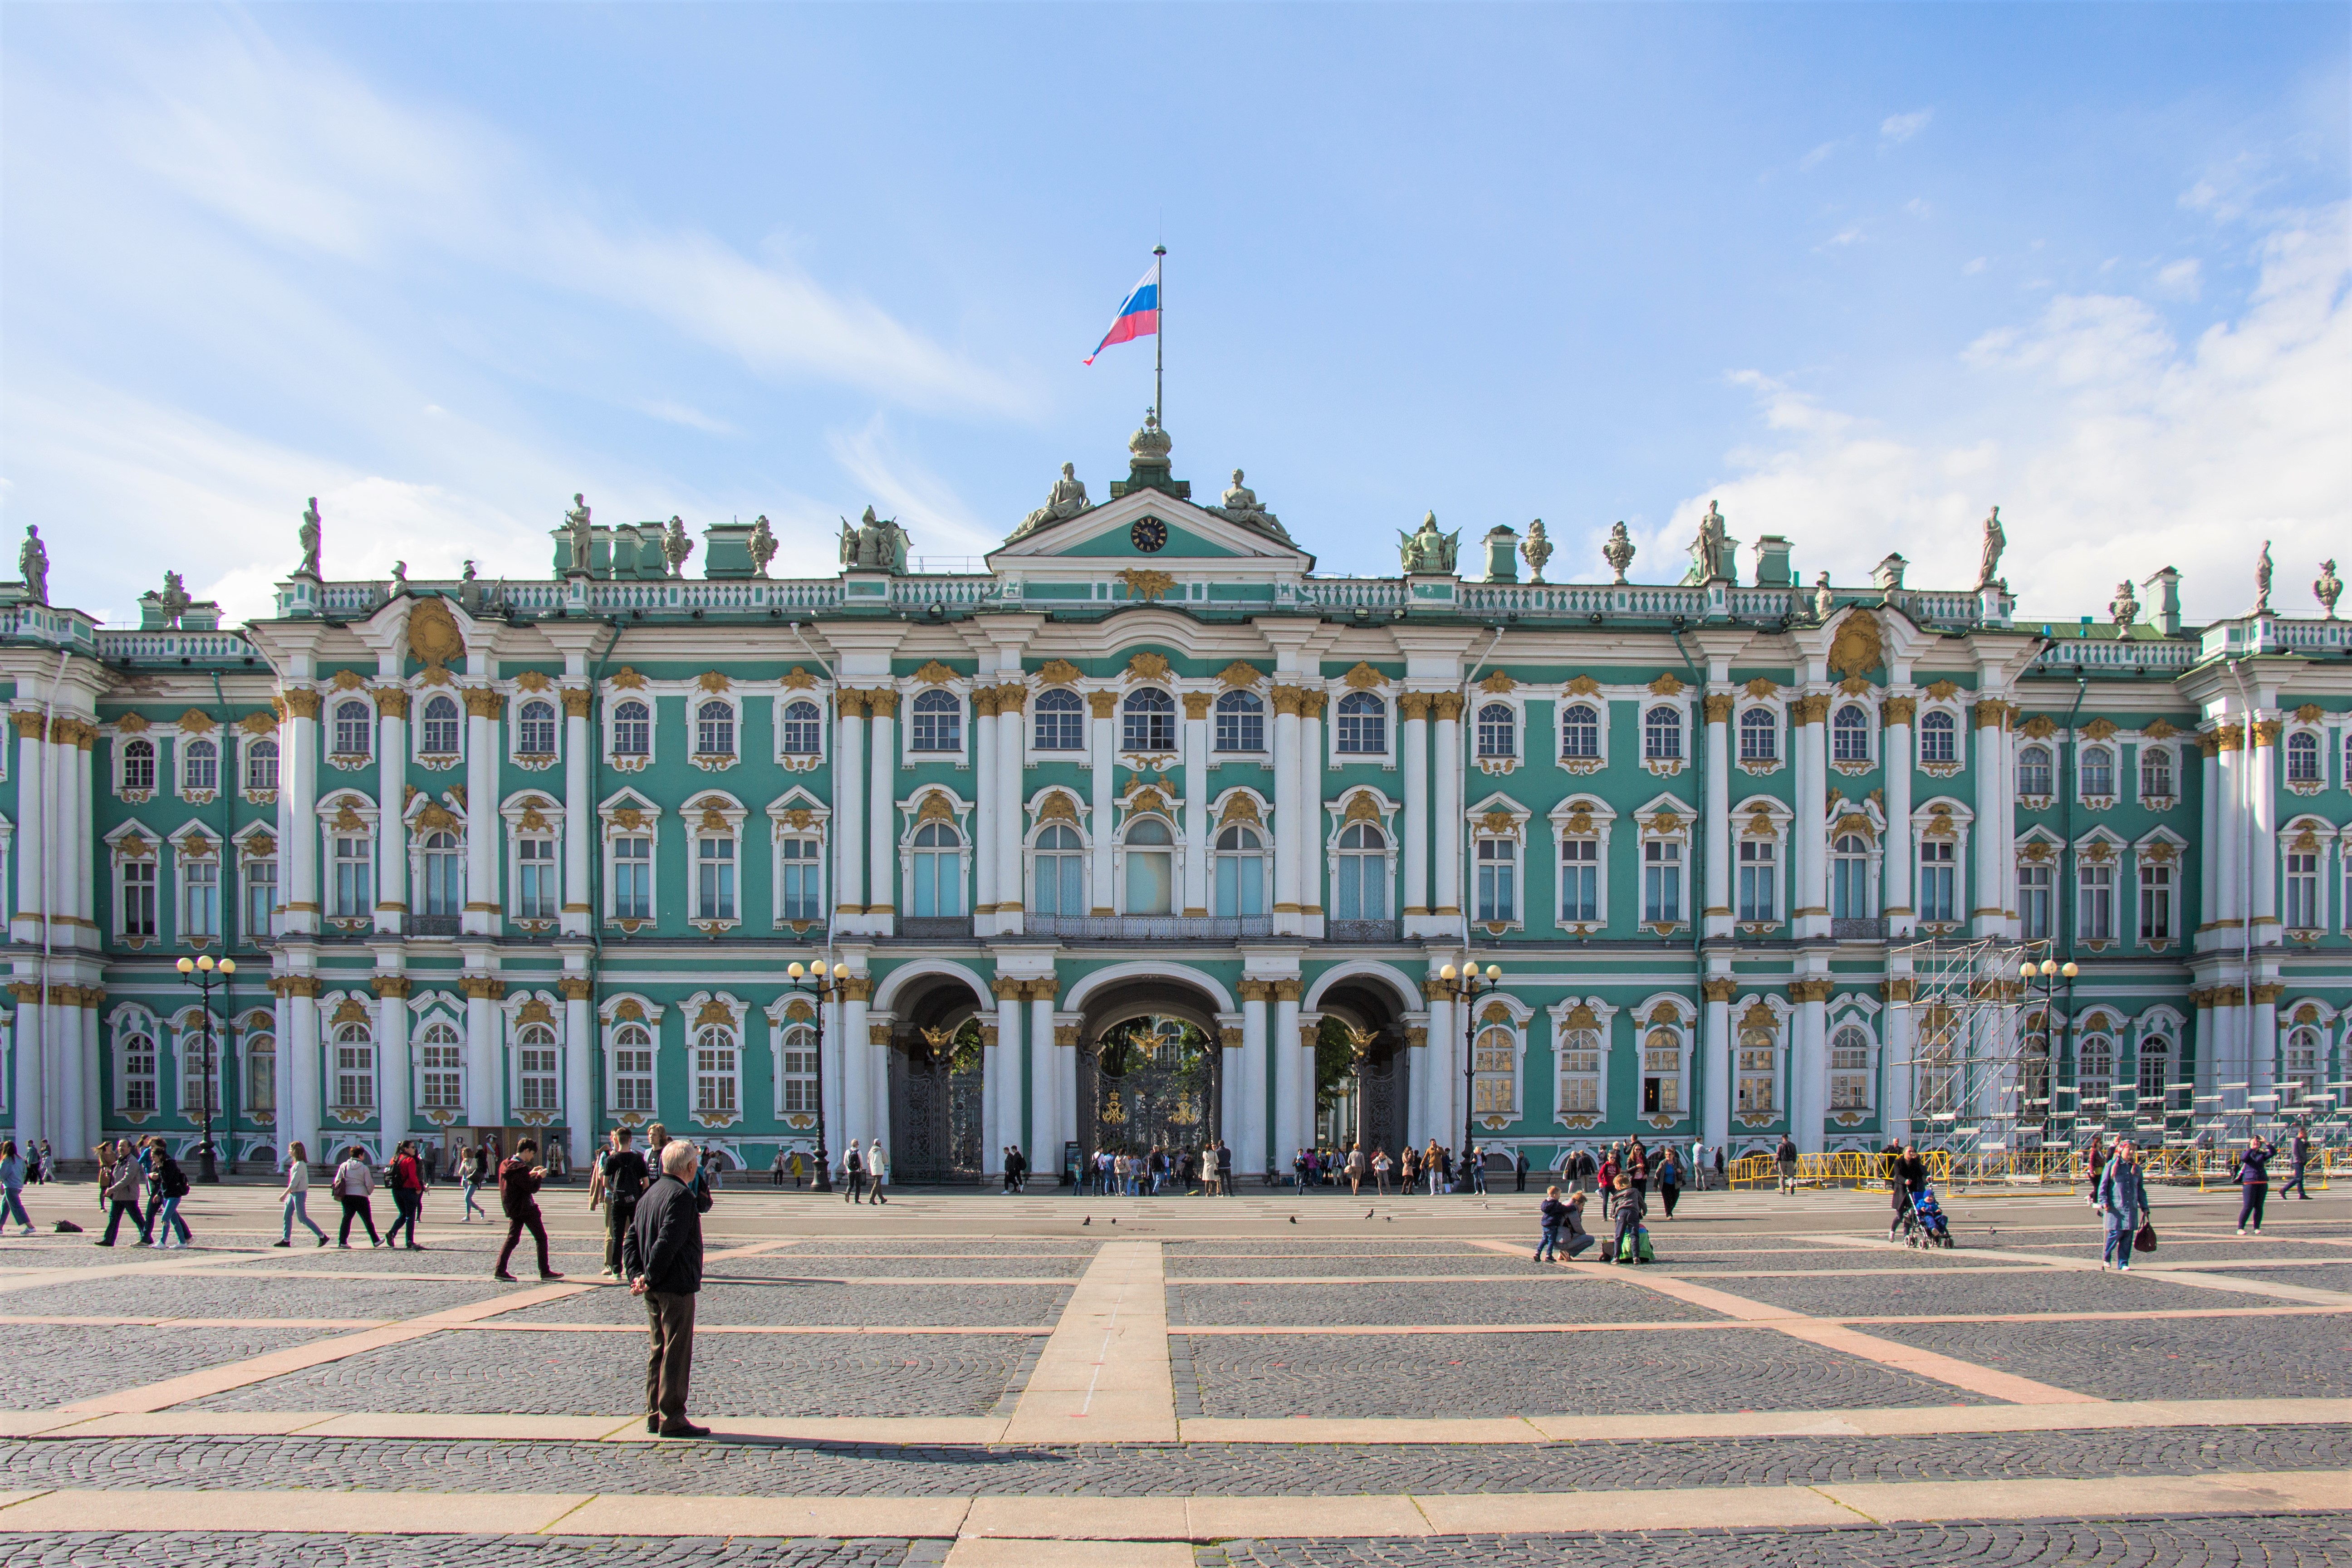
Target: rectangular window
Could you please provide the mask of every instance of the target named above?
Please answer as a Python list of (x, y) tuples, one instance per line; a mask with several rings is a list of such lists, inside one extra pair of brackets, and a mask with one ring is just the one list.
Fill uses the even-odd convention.
[(652, 841), (649, 837), (627, 837), (614, 840), (614, 914), (617, 919), (651, 919), (651, 861)]
[(2078, 936), (2084, 941), (2108, 941), (2114, 938), (2114, 870), (2111, 865), (2085, 864), (2078, 867)]
[(336, 1098), (333, 1103), (337, 1108), (348, 1110), (371, 1110), (374, 1104), (374, 1053), (372, 1044), (339, 1043), (334, 1047)]
[(1089, 908), (1084, 887), (1085, 858), (1077, 854), (1041, 854), (1036, 857), (1034, 885), (1035, 910), (1039, 915), (1074, 918), (1086, 916)]
[(782, 1094), (784, 1113), (813, 1113), (816, 1108), (816, 1062), (814, 1033), (804, 1027), (796, 1027), (787, 1031), (782, 1056)]
[(697, 838), (697, 918), (704, 920), (733, 920), (736, 908), (734, 842), (731, 837), (703, 836)]
[(1645, 1046), (1643, 1051), (1643, 1113), (1646, 1115), (1679, 1115), (1681, 1053), (1678, 1047)]
[(556, 856), (558, 846), (554, 839), (526, 838), (518, 841), (517, 918), (533, 920), (554, 920), (558, 912), (559, 876)]
[(125, 861), (122, 868), (121, 935), (134, 938), (152, 938), (158, 934), (157, 915), (157, 864), (153, 859)]
[(1562, 843), (1561, 889), (1561, 921), (1591, 924), (1600, 920), (1598, 900), (1599, 841), (1595, 839), (1569, 839)]
[(2288, 929), (2304, 931), (2319, 929), (2323, 924), (2319, 904), (2319, 855), (2307, 853), (2290, 853), (2285, 858), (2285, 879), (2283, 905), (2285, 925)]
[(1959, 920), (1956, 841), (1946, 839), (1923, 840), (1919, 847), (1918, 919), (1927, 922), (1953, 923)]
[(651, 1114), (654, 1110), (654, 1053), (650, 1047), (624, 1046), (614, 1051), (613, 1106), (615, 1111)]
[(558, 1052), (553, 1047), (525, 1047), (519, 1054), (519, 1075), (521, 1110), (553, 1112), (561, 1110), (558, 1095)]
[(208, 1071), (207, 1043), (201, 1026), (181, 1033), (182, 1078), (179, 1110), (184, 1115), (201, 1120), (208, 1110), (216, 1117), (223, 1108), (219, 1097), (218, 1068), (222, 1043), (216, 1034), (210, 1045)]
[(1738, 1052), (1737, 1108), (1738, 1115), (1750, 1120), (1769, 1118), (1774, 1110), (1774, 1047), (1743, 1047)]
[(782, 905), (779, 917), (788, 921), (815, 921), (823, 918), (821, 841), (812, 837), (793, 837), (782, 840), (779, 849), (782, 871)]
[(1777, 921), (1777, 843), (1771, 839), (1743, 839), (1739, 846), (1738, 894), (1738, 920), (1748, 922), (1771, 922)]
[(1873, 912), (1869, 887), (1869, 865), (1866, 853), (1853, 854), (1840, 853), (1832, 858), (1832, 917), (1837, 920), (1870, 918)]
[(247, 1037), (242, 1079), (247, 1110), (250, 1112), (275, 1111), (275, 1097), (276, 1058), (274, 1037), (267, 1034), (257, 1034)]
[(2173, 940), (2173, 869), (2170, 864), (2144, 861), (2139, 865), (2139, 938), (2142, 942), (2154, 944), (2168, 943)]
[(337, 837), (332, 842), (332, 915), (349, 919), (373, 918), (372, 866), (372, 841), (364, 837)]
[(421, 1047), (423, 1108), (426, 1110), (461, 1110), (463, 1105), (462, 1088), (462, 1047), (446, 1044), (426, 1044)]
[(1601, 1056), (1599, 1032), (1579, 1029), (1563, 1037), (1559, 1060), (1560, 1080), (1559, 1110), (1567, 1114), (1598, 1114)]
[(153, 1041), (144, 1035), (133, 1035), (125, 1039), (121, 1058), (122, 1070), (120, 1095), (121, 1109), (131, 1111), (151, 1111), (157, 1109), (157, 1054)]
[(1516, 920), (1515, 844), (1508, 840), (1480, 838), (1477, 843), (1475, 919), (1482, 922), (1508, 922)]
[(1668, 924), (1680, 922), (1681, 844), (1675, 841), (1650, 840), (1643, 844), (1643, 921), (1654, 924)]
[(1867, 1110), (1869, 1100), (1869, 1051), (1867, 1046), (1840, 1045), (1833, 1042), (1830, 1056), (1830, 1110)]
[(277, 862), (273, 859), (256, 859), (244, 862), (245, 893), (243, 936), (249, 942), (274, 935), (274, 917), (277, 901)]
[(696, 1112), (705, 1116), (730, 1116), (736, 1110), (735, 1051), (730, 1046), (698, 1046), (696, 1052)]
[(2025, 864), (2018, 867), (2017, 875), (2021, 935), (2027, 941), (2049, 940), (2053, 932), (2053, 870), (2048, 865)]
[(220, 866), (218, 860), (182, 860), (180, 869), (185, 907), (181, 935), (184, 942), (220, 937)]

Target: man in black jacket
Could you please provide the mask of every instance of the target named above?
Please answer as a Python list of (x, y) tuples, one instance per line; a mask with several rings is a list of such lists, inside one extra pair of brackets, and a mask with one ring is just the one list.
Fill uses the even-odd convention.
[(515, 1156), (500, 1164), (498, 1174), (502, 1208), (509, 1222), (509, 1235), (497, 1261), (493, 1277), (503, 1281), (515, 1282), (508, 1266), (526, 1227), (535, 1238), (541, 1280), (558, 1280), (564, 1277), (551, 1268), (546, 1230), (535, 1195), (547, 1173), (545, 1166), (535, 1163), (538, 1148), (535, 1140), (526, 1138), (518, 1143)]
[(709, 1429), (686, 1420), (697, 1298), (701, 1284), (703, 1255), (699, 1212), (691, 1185), (698, 1169), (698, 1154), (693, 1144), (672, 1141), (661, 1149), (661, 1173), (640, 1197), (623, 1246), (623, 1266), (633, 1293), (646, 1300), (650, 1338), (646, 1379), (647, 1430), (664, 1436), (708, 1436)]
[(618, 1127), (611, 1132), (611, 1147), (604, 1159), (601, 1173), (607, 1220), (604, 1275), (616, 1280), (624, 1278), (621, 1268), (623, 1239), (632, 1225), (637, 1201), (648, 1182), (649, 1172), (644, 1156), (632, 1148), (631, 1130)]

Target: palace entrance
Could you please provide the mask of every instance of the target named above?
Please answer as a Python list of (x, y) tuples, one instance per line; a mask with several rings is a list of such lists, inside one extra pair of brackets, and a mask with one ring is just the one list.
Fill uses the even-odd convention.
[(985, 1170), (982, 1114), (984, 1089), (981, 1004), (961, 981), (942, 975), (937, 984), (900, 998), (901, 1016), (893, 1026), (888, 1055), (889, 1152), (892, 1182), (898, 1184), (959, 1184), (978, 1182)]
[(1083, 1151), (1143, 1153), (1156, 1147), (1176, 1153), (1201, 1150), (1215, 1142), (1220, 1122), (1223, 1050), (1213, 1014), (1189, 990), (1171, 994), (1162, 984), (1122, 988), (1091, 1001), (1076, 1061), (1077, 1120)]
[(1316, 1059), (1318, 1098), (1317, 1131), (1322, 1144), (1339, 1152), (1360, 1141), (1368, 1158), (1382, 1149), (1394, 1157), (1405, 1142), (1409, 1055), (1402, 1000), (1386, 984), (1370, 977), (1350, 976), (1333, 984), (1319, 999)]

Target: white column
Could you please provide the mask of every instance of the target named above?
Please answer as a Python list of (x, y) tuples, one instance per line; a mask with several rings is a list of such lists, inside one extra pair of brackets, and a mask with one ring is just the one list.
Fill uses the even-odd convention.
[[(2278, 945), (2282, 936), (2277, 882), (2279, 867), (2276, 763), (2277, 744), (2282, 726), (2277, 720), (2257, 720), (2254, 748), (2245, 755), (2252, 817), (2247, 835), (2250, 843), (2251, 907), (2246, 913), (2252, 922), (2255, 945)], [(2269, 1057), (2269, 1037), (2258, 1032), (2254, 1037), (2256, 1060)]]
[(1212, 832), (1208, 814), (1207, 755), (1209, 738), (1209, 714), (1214, 694), (1205, 691), (1189, 691), (1181, 694), (1184, 714), (1181, 730), (1184, 847), (1181, 912), (1193, 917), (1209, 914), (1207, 876), (1209, 839)]
[[(1327, 880), (1322, 848), (1326, 833), (1323, 791), (1322, 716), (1328, 694), (1318, 688), (1301, 692), (1298, 763), (1300, 898), (1303, 933), (1310, 937), (1321, 937), (1326, 928), (1322, 900)], [(1307, 1112), (1310, 1124), (1314, 1111), (1310, 1081)]]
[(1027, 1143), (1022, 1113), (1024, 1063), (1022, 1002), (1026, 985), (1018, 979), (1000, 976), (995, 983), (997, 1045), (992, 1058), (985, 1067), (986, 1102), (991, 1111), (991, 1131), (985, 1131), (986, 1169), (1002, 1173), (1001, 1145)]
[[(1399, 741), (1404, 793), (1402, 914), (1407, 936), (1419, 932), (1414, 922), (1429, 916), (1429, 839), (1430, 819), (1429, 756), (1427, 715), (1431, 703), (1431, 694), (1409, 690), (1399, 697), (1397, 706), (1400, 718)], [(1413, 1090), (1417, 1109), (1419, 1090)]]
[(887, 1153), (896, 1142), (890, 1121), (889, 1093), (890, 1082), (890, 1024), (875, 1022), (869, 1018), (867, 1077), (869, 1099), (867, 1116), (867, 1139), (882, 1138)]
[(1790, 1068), (1790, 1127), (1801, 1152), (1814, 1153), (1823, 1152), (1826, 1088), (1825, 1029), (1827, 979), (1799, 983), (1790, 987), (1798, 1004), (1793, 1023)]
[[(836, 690), (837, 731), (832, 763), (833, 779), (831, 824), (835, 863), (835, 931), (864, 931), (865, 901), (863, 812), (863, 765), (865, 748), (864, 692), (844, 687)], [(833, 1122), (837, 1138), (839, 1124)]]
[(379, 975), (373, 978), (378, 997), (374, 1011), (379, 1068), (379, 1093), (383, 1149), (387, 1158), (394, 1145), (409, 1138), (412, 1115), (408, 996), (411, 984), (406, 976)]
[(1795, 724), (1791, 742), (1799, 764), (1796, 794), (1797, 806), (1791, 837), (1796, 847), (1797, 884), (1791, 889), (1792, 932), (1800, 938), (1827, 936), (1830, 931), (1827, 884), (1827, 713), (1829, 696), (1816, 693), (1801, 698), (1792, 707)]
[(1912, 889), (1911, 816), (1914, 771), (1912, 739), (1916, 697), (1890, 695), (1885, 705), (1885, 724), (1881, 741), (1886, 828), (1881, 854), (1882, 910), (1889, 921), (1890, 935), (1897, 940), (1910, 937), (1916, 921)]
[(55, 1117), (62, 1134), (52, 1152), (75, 1161), (89, 1156), (96, 1142), (92, 1101), (100, 1088), (94, 1076), (86, 1076), (82, 1068), (80, 1036), (83, 1009), (80, 986), (51, 984), (42, 1015), (49, 1031), (49, 1047), (55, 1089)]
[(1973, 710), (1975, 790), (1975, 830), (1969, 839), (1974, 851), (1966, 903), (1970, 918), (1970, 929), (1977, 936), (1999, 936), (2002, 931), (2001, 868), (1998, 859), (2002, 843), (1997, 822), (2010, 812), (2006, 769), (2001, 766), (2001, 740), (2005, 721), (2005, 704), (1987, 695), (1979, 698)]
[(1113, 850), (1116, 830), (1113, 816), (1116, 730), (1116, 692), (1094, 691), (1087, 694), (1090, 711), (1088, 733), (1091, 765), (1091, 822), (1092, 915), (1112, 915), (1118, 908), (1113, 881), (1114, 868)]
[[(561, 694), (566, 715), (563, 846), (564, 864), (560, 930), (567, 936), (589, 936), (594, 914), (589, 898), (592, 882), (590, 858), (595, 808), (590, 780), (594, 742), (588, 719), (593, 693), (586, 688), (566, 688)], [(574, 1110), (574, 1125), (580, 1125), (581, 1112)]]
[(81, 1131), (76, 1146), (80, 1152), (94, 1149), (102, 1126), (102, 1110), (100, 1066), (100, 1012), (104, 992), (98, 985), (83, 988), (81, 1005), (67, 1016), (78, 1020), (79, 1033), (78, 1068), (74, 1080), (80, 1086)]
[(996, 721), (997, 703), (993, 687), (975, 687), (971, 693), (972, 792), (975, 806), (971, 821), (973, 847), (972, 909), (978, 935), (993, 935), (999, 898), (997, 867), (1000, 835), (992, 829), (1006, 809), (999, 792), (996, 755), (998, 741)]
[[(94, 917), (98, 910), (92, 884), (95, 866), (93, 824), (96, 795), (93, 786), (92, 749), (98, 731), (89, 721), (77, 721), (68, 756), (71, 766), (66, 776), (72, 780), (73, 858), (58, 883), (69, 891), (75, 924), (71, 935), (72, 944), (89, 951), (101, 946)], [(97, 1096), (95, 1049), (91, 1050), (91, 1092), (93, 1105)], [(225, 771), (230, 764), (225, 753), (218, 761)], [(95, 1143), (98, 1123), (91, 1124), (91, 1142)], [(95, 1028), (95, 1003), (89, 1028)], [(234, 786), (231, 779), (223, 790)], [(223, 739), (215, 732), (215, 744)]]
[(845, 1144), (845, 1110), (848, 1100), (846, 1080), (848, 1008), (844, 1001), (821, 1001), (822, 1025), (820, 1049), (821, 1100), (824, 1151), (828, 1172), (837, 1165)]
[(467, 1074), (467, 1095), (468, 1122), (478, 1126), (503, 1126), (505, 1121), (505, 1092), (496, 979), (488, 977), (469, 977), (462, 983), (466, 995)]
[(1274, 1061), (1276, 1140), (1272, 1151), (1276, 1169), (1288, 1173), (1295, 1149), (1298, 1147), (1307, 1114), (1302, 1109), (1303, 1091), (1302, 1070), (1298, 1020), (1300, 986), (1296, 978), (1275, 981), (1276, 1013), (1270, 1037)]
[(1702, 707), (1705, 723), (1706, 837), (1704, 869), (1703, 936), (1726, 938), (1733, 933), (1735, 921), (1731, 889), (1731, 862), (1738, 834), (1730, 812), (1730, 766), (1728, 731), (1736, 699), (1727, 691), (1706, 695)]
[(1024, 989), (1029, 1001), (1028, 1058), (1028, 1100), (1029, 1153), (1034, 1173), (1044, 1173), (1057, 1181), (1063, 1152), (1058, 1137), (1060, 1082), (1056, 1071), (1057, 1056), (1054, 1030), (1055, 983), (1050, 978), (1029, 981)]
[[(45, 909), (53, 911), (54, 902), (45, 890), (48, 847), (45, 797), (49, 791), (47, 782), (47, 751), (41, 712), (19, 709), (15, 715), (18, 736), (16, 816), (15, 847), (17, 879), (16, 911), (10, 925), (17, 941), (37, 950), (41, 943), (41, 918)], [(20, 1080), (22, 1060), (26, 1053), (20, 1051)]]
[[(1733, 1101), (1732, 1052), (1729, 1005), (1736, 983), (1726, 973), (1708, 978), (1703, 984), (1703, 1000), (1697, 1045), (1702, 1089), (1702, 1141), (1712, 1148), (1728, 1148)], [(1631, 1045), (1638, 1065), (1642, 1029), (1639, 1019), (1634, 1020)], [(1727, 966), (1727, 955), (1721, 961)]]
[(1906, 958), (1891, 961), (1902, 970), (1893, 977), (1895, 985), (1900, 988), (1892, 1004), (1882, 1015), (1880, 1068), (1881, 1123), (1887, 1136), (1909, 1143), (1912, 1138), (1913, 1050), (1913, 1016), (1907, 998), (1913, 983)]
[(871, 980), (856, 975), (848, 984), (847, 996), (843, 1005), (840, 1034), (843, 1088), (843, 1110), (837, 1124), (841, 1142), (831, 1153), (837, 1166), (850, 1139), (863, 1142), (869, 1135), (871, 1100), (869, 1062), (871, 1055), (868, 1002), (871, 992)]
[[(317, 817), (320, 695), (314, 690), (289, 688), (285, 693), (289, 719), (281, 728), (281, 833), (280, 896), (284, 908), (280, 931), (287, 934), (310, 934), (320, 931), (319, 866), (321, 833)], [(308, 1114), (317, 1115), (314, 1100)]]
[(1076, 1081), (1076, 1066), (1079, 1025), (1074, 1016), (1065, 1035), (1059, 1027), (1054, 1028), (1054, 1076), (1053, 1108), (1055, 1134), (1053, 1145), (1057, 1162), (1063, 1143), (1074, 1142), (1078, 1138), (1078, 1116)]
[(322, 1113), (320, 1036), (317, 994), (319, 982), (315, 975), (289, 976), (291, 985), (285, 1005), (285, 1030), (280, 1037), (280, 1113), (278, 1127), (281, 1160), (287, 1142), (301, 1140), (313, 1160), (331, 1164), (320, 1142), (320, 1119)]
[[(998, 742), (996, 758), (1002, 809), (992, 824), (983, 824), (982, 831), (994, 831), (998, 837), (997, 867), (998, 932), (1016, 935), (1023, 928), (1025, 881), (1022, 849), (1024, 816), (1023, 752), (1025, 688), (1016, 679), (999, 687)], [(1017, 1098), (1008, 1103), (1013, 1111), (1002, 1124), (1017, 1138), (1018, 1134)], [(1013, 1076), (1017, 1081), (1019, 1064), (1015, 1058)]]
[(569, 1158), (583, 1170), (593, 1159), (595, 1146), (600, 1140), (602, 1109), (594, 1100), (593, 1065), (600, 1051), (593, 1015), (591, 994), (593, 984), (585, 974), (566, 974), (559, 983), (565, 1007), (564, 1045), (566, 1121), (570, 1129)]
[(895, 927), (898, 879), (898, 830), (895, 792), (898, 757), (895, 735), (895, 713), (899, 693), (887, 685), (868, 692), (870, 742), (866, 928), (870, 934), (890, 935)]
[(1267, 1164), (1267, 1026), (1266, 1004), (1273, 988), (1271, 982), (1245, 978), (1241, 984), (1244, 1040), (1238, 1080), (1226, 1090), (1238, 1100), (1240, 1136), (1234, 1141), (1236, 1185), (1257, 1183)]
[[(1431, 764), (1434, 775), (1433, 838), (1434, 914), (1452, 923), (1446, 929), (1453, 931), (1462, 917), (1461, 877), (1465, 839), (1462, 795), (1460, 720), (1463, 700), (1460, 693), (1449, 691), (1433, 694), (1432, 704), (1435, 721)], [(1438, 1038), (1433, 1023), (1433, 1044)]]
[[(405, 731), (409, 692), (397, 687), (378, 690), (378, 822), (375, 931), (396, 935), (407, 929), (407, 851), (404, 808), (406, 758)], [(469, 789), (469, 827), (472, 816), (472, 795)]]
[[(1274, 931), (1284, 934), (1297, 934), (1303, 928), (1301, 914), (1305, 828), (1300, 774), (1300, 688), (1276, 685), (1272, 693), (1276, 714), (1273, 745), (1275, 803), (1276, 895), (1273, 906)], [(1281, 1094), (1285, 1077), (1277, 1058), (1275, 1075), (1277, 1097)], [(1292, 1124), (1278, 1111), (1275, 1128), (1286, 1131)], [(1277, 1162), (1288, 1160), (1288, 1149), (1275, 1150)]]
[(1434, 995), (1428, 1001), (1428, 1073), (1423, 1143), (1433, 1137), (1443, 1146), (1451, 1145), (1453, 1136), (1458, 1135), (1460, 1117), (1453, 1098), (1460, 1080), (1461, 1026), (1455, 1016), (1455, 1003)]
[[(15, 1004), (15, 1067), (12, 1100), (16, 1108), (15, 1127), (20, 1147), (30, 1147), (45, 1135), (57, 1142), (63, 1132), (43, 1091), (53, 1076), (44, 1071), (50, 1054), (46, 1043), (50, 1008), (38, 980), (18, 979), (11, 987)], [(21, 854), (34, 847), (26, 845)]]
[(503, 826), (497, 796), (503, 700), (493, 689), (467, 688), (464, 694), (467, 713), (467, 886), (461, 930), (467, 934), (492, 935), (500, 930), (499, 835)]
[(1240, 1014), (1220, 1015), (1219, 1041), (1219, 1116), (1216, 1134), (1235, 1155), (1235, 1175), (1238, 1180), (1241, 1169), (1238, 1157), (1243, 1133), (1243, 1108), (1241, 1088), (1243, 1081), (1244, 1033), (1238, 1021)]
[(1424, 1026), (1407, 1027), (1405, 1143), (1415, 1148), (1424, 1145), (1428, 1135), (1428, 1121), (1426, 1107), (1431, 1055), (1428, 1044), (1428, 1028)]
[(2200, 859), (2198, 919), (2191, 940), (2191, 950), (2203, 945), (2198, 937), (2223, 918), (2224, 897), (2220, 858), (2222, 838), (2221, 801), (2225, 787), (2219, 760), (2219, 732), (2208, 731), (2198, 735), (2201, 756)]

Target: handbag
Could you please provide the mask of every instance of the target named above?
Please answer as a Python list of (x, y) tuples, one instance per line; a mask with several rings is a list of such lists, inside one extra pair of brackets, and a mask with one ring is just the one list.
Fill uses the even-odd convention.
[(2136, 1235), (2133, 1245), (2134, 1250), (2140, 1253), (2151, 1253), (2158, 1249), (2158, 1242), (2157, 1233), (2151, 1221), (2145, 1220)]

